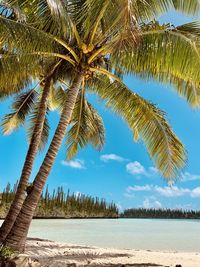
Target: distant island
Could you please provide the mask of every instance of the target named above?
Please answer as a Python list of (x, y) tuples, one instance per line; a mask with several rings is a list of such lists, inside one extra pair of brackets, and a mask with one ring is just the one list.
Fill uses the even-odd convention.
[(136, 209), (132, 208), (134, 209), (126, 209), (120, 216), (120, 217), (125, 218), (154, 218), (173, 219), (200, 219), (200, 211), (189, 210), (173, 209), (146, 209), (142, 208)]
[[(175, 209), (152, 209), (138, 208), (126, 209), (120, 213), (116, 204), (112, 202), (113, 203), (108, 203), (103, 199), (101, 199), (81, 194), (66, 192), (64, 191), (63, 187), (59, 187), (51, 193), (49, 192), (48, 185), (45, 190), (42, 194), (41, 199), (37, 207), (34, 218), (101, 218), (152, 218), (175, 219), (200, 219), (200, 211), (187, 210)], [(12, 187), (9, 182), (5, 188), (0, 195), (0, 219), (4, 219), (11, 204), (14, 198), (15, 193), (17, 188), (17, 183)], [(31, 191), (31, 185), (26, 189)]]
[[(119, 212), (117, 206), (113, 203), (108, 203), (103, 199), (96, 198), (88, 196), (81, 194), (70, 193), (70, 190), (65, 194), (63, 187), (59, 187), (51, 193), (49, 191), (47, 185), (45, 192), (43, 192), (39, 203), (36, 210), (34, 218), (119, 218)], [(11, 204), (14, 198), (15, 193), (17, 188), (17, 182), (12, 188), (9, 182), (6, 187), (0, 195), (0, 219), (4, 219)], [(26, 189), (31, 191), (31, 185)]]

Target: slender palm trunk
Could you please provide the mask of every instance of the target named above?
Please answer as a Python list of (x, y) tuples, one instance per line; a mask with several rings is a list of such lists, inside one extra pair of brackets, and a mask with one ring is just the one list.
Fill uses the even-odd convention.
[(9, 233), (19, 213), (25, 198), (26, 194), (26, 190), (31, 173), (34, 161), (35, 158), (38, 151), (38, 149), (43, 129), (48, 102), (48, 95), (49, 97), (51, 79), (52, 78), (48, 77), (45, 82), (45, 84), (42, 96), (40, 103), (39, 109), (36, 122), (31, 140), (28, 151), (26, 157), (22, 172), (19, 182), (16, 194), (14, 200), (4, 221), (0, 229), (0, 241), (2, 244)]
[(31, 192), (26, 198), (24, 202), (21, 210), (11, 230), (4, 243), (4, 245), (11, 247), (15, 250), (20, 252), (24, 251), (26, 239), (29, 227), (36, 208), (46, 181), (53, 165), (65, 134), (66, 129), (71, 119), (72, 114), (76, 101), (83, 76), (80, 74), (74, 81), (72, 86), (69, 90), (67, 96), (66, 102), (62, 112), (61, 117), (54, 136), (51, 143), (47, 153), (42, 164), (38, 173), (33, 183), (33, 187)]

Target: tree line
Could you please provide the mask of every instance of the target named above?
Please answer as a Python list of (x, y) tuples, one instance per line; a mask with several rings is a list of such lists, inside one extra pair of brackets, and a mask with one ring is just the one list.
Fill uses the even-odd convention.
[(149, 209), (141, 208), (137, 209), (131, 208), (133, 209), (126, 209), (121, 215), (121, 217), (126, 218), (156, 218), (183, 219), (200, 219), (200, 211), (189, 210), (173, 209)]
[[(66, 194), (62, 186), (54, 189), (52, 193), (49, 190), (48, 185), (45, 190), (42, 194), (38, 205), (36, 209), (35, 217), (64, 217), (62, 218), (79, 217), (81, 218), (86, 217), (97, 217), (114, 218), (119, 216), (118, 207), (113, 203), (108, 203), (103, 199), (93, 197), (78, 193), (70, 193), (70, 190)], [(7, 211), (11, 203), (14, 199), (17, 188), (17, 183), (12, 187), (9, 182), (5, 188), (2, 192), (0, 196), (0, 218), (5, 217)]]
[[(120, 214), (116, 204), (112, 203), (108, 203), (103, 199), (101, 199), (74, 192), (70, 193), (69, 189), (66, 194), (62, 186), (57, 188), (50, 192), (48, 186), (42, 194), (38, 205), (35, 213), (35, 217), (39, 217), (43, 218), (49, 217), (56, 218), (60, 217), (67, 218), (115, 218), (121, 217), (122, 218), (150, 218), (185, 219), (200, 219), (200, 211), (189, 210), (175, 209), (154, 209), (136, 208), (126, 209)], [(0, 218), (4, 218), (9, 207), (11, 203), (14, 199), (17, 188), (18, 182), (12, 186), (8, 183), (0, 195)]]

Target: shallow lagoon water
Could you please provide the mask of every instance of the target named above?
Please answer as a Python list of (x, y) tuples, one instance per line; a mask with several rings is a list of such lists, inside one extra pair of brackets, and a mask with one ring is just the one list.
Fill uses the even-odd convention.
[(29, 237), (37, 237), (67, 243), (94, 246), (113, 248), (141, 249), (150, 250), (183, 251), (191, 251), (200, 252), (200, 220), (176, 220), (154, 219), (36, 219), (32, 221), (29, 233)]

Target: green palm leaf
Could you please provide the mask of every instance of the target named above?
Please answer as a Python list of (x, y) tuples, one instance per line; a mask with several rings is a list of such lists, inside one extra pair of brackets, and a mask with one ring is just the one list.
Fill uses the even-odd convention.
[(93, 145), (93, 147), (99, 150), (100, 150), (103, 148), (105, 141), (105, 130), (103, 121), (101, 117), (95, 108), (87, 101), (86, 104), (88, 111), (89, 117), (88, 115), (90, 121), (88, 121), (88, 129), (89, 133), (88, 138), (88, 142)]
[[(29, 117), (29, 125), (27, 129), (27, 133), (28, 141), (30, 142), (32, 137), (35, 126), (35, 124), (37, 120), (39, 104), (39, 100), (35, 105), (33, 110)], [(46, 116), (44, 122), (43, 130), (42, 133), (41, 140), (38, 140), (38, 142), (40, 142), (39, 146), (39, 150), (43, 150), (48, 141), (49, 136), (50, 126), (48, 120), (48, 113), (47, 111)]]
[(106, 101), (106, 105), (125, 119), (129, 126), (135, 132), (135, 128), (143, 141), (152, 159), (154, 159), (156, 167), (160, 170), (164, 177), (171, 179), (172, 178), (177, 178), (178, 170), (184, 166), (186, 160), (186, 156), (184, 147), (178, 138), (175, 136), (165, 118), (165, 114), (154, 105), (148, 102), (141, 97), (131, 91), (124, 85), (116, 81), (112, 83), (101, 79), (90, 86), (91, 90), (98, 94), (102, 99)]
[(37, 96), (37, 94), (35, 90), (33, 89), (31, 90), (27, 91), (29, 92), (22, 93), (16, 97), (12, 105), (12, 113), (7, 114), (3, 119), (2, 123), (1, 125), (3, 129), (3, 133), (6, 135), (10, 134), (14, 130), (18, 128), (19, 126), (24, 124), (26, 117), (31, 111), (33, 108), (34, 102)]
[(166, 25), (151, 24), (150, 28), (146, 28), (140, 43), (139, 45), (131, 50), (121, 53), (121, 59), (115, 55), (113, 59), (115, 65), (120, 68), (121, 67), (126, 74), (135, 74), (145, 79), (150, 79), (154, 78), (162, 82), (172, 84), (181, 96), (185, 97), (191, 106), (200, 106), (200, 71), (199, 73), (200, 66), (200, 51), (198, 47), (199, 41), (194, 41), (194, 35), (197, 35), (199, 30), (197, 21), (195, 24), (192, 24), (195, 33), (189, 38), (188, 33), (189, 24), (185, 26), (184, 25), (171, 30), (167, 30), (163, 29)]
[(61, 110), (64, 105), (66, 98), (66, 93), (65, 91), (62, 87), (58, 86), (60, 87), (56, 87), (53, 85), (52, 84), (51, 88), (48, 101), (48, 106), (49, 110), (53, 111), (57, 110)]
[(200, 20), (189, 23), (178, 26), (176, 28), (177, 31), (182, 33), (183, 34), (184, 34), (195, 41), (199, 42), (199, 40), (197, 39), (193, 39), (195, 38), (199, 38), (200, 34), (200, 21), (198, 21)]
[[(76, 103), (75, 109), (74, 109), (71, 123), (72, 125), (67, 134), (66, 139), (67, 139), (66, 143), (68, 147), (67, 156), (68, 160), (72, 158), (77, 154), (78, 150), (84, 148), (88, 144), (92, 144), (94, 148), (99, 150), (103, 147), (105, 139), (104, 127), (102, 119), (98, 113), (90, 103), (86, 99), (84, 99), (80, 95)], [(81, 104), (82, 100), (84, 102)]]
[(173, 4), (175, 9), (189, 15), (197, 15), (199, 13), (200, 9), (200, 4), (199, 0), (172, 0)]
[[(17, 0), (17, 7), (25, 17), (27, 22), (35, 27), (35, 28), (43, 30), (47, 33), (52, 33), (50, 34), (55, 35), (58, 37), (66, 39), (66, 37), (73, 37), (72, 20), (75, 16), (77, 12), (77, 7), (78, 1), (74, 1), (50, 0), (37, 0), (31, 1), (27, 0), (23, 1), (24, 0)], [(16, 0), (9, 0), (5, 2), (14, 10), (16, 6)], [(84, 4), (82, 2), (81, 6)]]
[[(136, 3), (138, 11), (139, 18), (143, 21), (149, 21), (156, 18), (157, 17), (162, 14), (168, 12), (172, 9), (174, 9), (184, 14), (191, 15), (197, 15), (200, 10), (200, 4), (199, 0), (151, 0), (145, 1), (147, 0), (137, 0)], [(132, 1), (132, 4), (135, 5), (134, 1)]]
[(1, 15), (10, 19), (20, 21), (25, 21), (25, 17), (21, 10), (16, 3), (16, 0), (15, 2), (12, 6), (9, 1), (1, 1), (0, 4), (0, 15)]
[[(35, 20), (35, 17), (33, 17), (35, 22), (38, 18), (39, 19), (40, 25), (37, 24), (39, 28), (45, 28), (45, 29), (53, 34), (57, 34), (57, 36), (67, 36), (65, 35), (71, 33), (71, 23), (68, 10), (68, 1), (56, 0), (47, 0), (45, 1), (40, 1), (39, 5), (37, 5), (35, 5), (35, 9), (34, 9), (37, 15)], [(38, 6), (39, 6), (39, 10), (38, 11)]]
[(6, 44), (7, 49), (16, 51), (17, 48), (19, 52), (20, 52), (24, 54), (27, 53), (32, 53), (36, 52), (40, 53), (45, 52), (55, 52), (54, 47), (56, 41), (55, 40), (51, 35), (33, 27), (29, 25), (15, 21), (2, 17), (0, 17), (0, 29), (1, 43), (5, 46)]
[(39, 61), (38, 57), (32, 56), (19, 56), (15, 54), (9, 55), (7, 51), (5, 51), (2, 49), (0, 53), (0, 99), (4, 98), (13, 94), (17, 93), (32, 84), (32, 80), (38, 76), (41, 72), (41, 68), (39, 65)]

